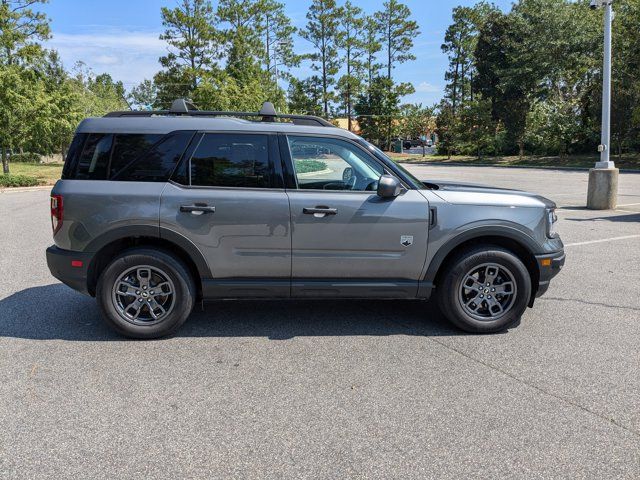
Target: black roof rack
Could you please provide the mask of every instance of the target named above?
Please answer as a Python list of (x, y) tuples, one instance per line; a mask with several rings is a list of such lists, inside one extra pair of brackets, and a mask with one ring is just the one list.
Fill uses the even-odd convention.
[(278, 119), (288, 120), (297, 125), (335, 127), (335, 125), (320, 117), (309, 115), (283, 114), (278, 114), (271, 102), (265, 102), (259, 112), (210, 111), (206, 111), (198, 110), (191, 102), (184, 99), (178, 99), (173, 101), (170, 110), (144, 111), (121, 111), (111, 112), (105, 115), (105, 117), (140, 117), (163, 116), (233, 117), (239, 118), (244, 117), (261, 117), (262, 122), (274, 122)]

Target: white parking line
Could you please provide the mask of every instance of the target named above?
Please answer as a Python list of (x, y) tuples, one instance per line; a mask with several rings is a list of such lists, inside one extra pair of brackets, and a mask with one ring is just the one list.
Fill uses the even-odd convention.
[(613, 237), (605, 239), (594, 240), (567, 244), (563, 245), (566, 247), (578, 246), (583, 245), (599, 243), (620, 240), (636, 238), (640, 238), (640, 235), (626, 235), (628, 236)]
[(619, 207), (631, 206), (640, 205), (640, 202), (637, 203), (620, 204), (616, 205)]

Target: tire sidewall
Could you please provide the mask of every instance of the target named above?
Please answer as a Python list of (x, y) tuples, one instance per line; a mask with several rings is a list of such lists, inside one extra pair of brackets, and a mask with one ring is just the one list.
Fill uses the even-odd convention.
[[(501, 331), (517, 324), (527, 307), (531, 294), (531, 277), (525, 265), (513, 254), (506, 250), (495, 247), (491, 247), (484, 249), (477, 249), (465, 252), (459, 256), (452, 262), (448, 271), (445, 275), (438, 297), (442, 313), (453, 323), (463, 330), (476, 333), (488, 333)], [(488, 321), (477, 320), (466, 313), (459, 299), (459, 290), (466, 274), (474, 268), (485, 263), (495, 263), (508, 269), (514, 277), (517, 288), (516, 298), (509, 312), (496, 320)]]
[[(103, 271), (98, 280), (96, 292), (96, 297), (106, 322), (119, 333), (128, 337), (143, 339), (156, 338), (169, 335), (177, 330), (186, 320), (192, 311), (195, 299), (195, 289), (193, 279), (187, 269), (182, 262), (166, 251), (147, 248), (136, 248), (125, 251), (113, 260)], [(161, 322), (150, 325), (136, 325), (129, 322), (121, 316), (113, 303), (112, 294), (113, 285), (123, 272), (138, 265), (148, 265), (159, 268), (167, 274), (173, 283), (175, 289), (173, 310)]]

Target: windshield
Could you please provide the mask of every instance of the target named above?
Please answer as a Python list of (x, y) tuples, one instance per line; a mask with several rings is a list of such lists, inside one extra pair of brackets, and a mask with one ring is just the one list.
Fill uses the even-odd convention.
[(422, 189), (427, 188), (422, 181), (418, 179), (401, 165), (394, 161), (389, 157), (381, 150), (372, 144), (368, 142), (362, 138), (359, 138), (359, 143), (364, 146), (368, 149), (378, 158), (386, 162), (393, 163), (397, 169), (401, 170), (403, 174), (407, 176), (415, 185), (417, 187)]

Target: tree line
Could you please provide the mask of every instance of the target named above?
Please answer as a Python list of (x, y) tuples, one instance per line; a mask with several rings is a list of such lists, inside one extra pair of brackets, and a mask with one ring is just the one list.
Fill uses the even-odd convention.
[[(64, 153), (79, 122), (86, 117), (124, 109), (167, 109), (175, 98), (190, 98), (200, 109), (257, 111), (265, 100), (273, 102), (279, 111), (347, 118), (350, 130), (356, 118), (362, 136), (386, 149), (395, 137), (415, 138), (436, 128), (441, 153), (473, 155), (525, 154), (559, 155), (595, 151), (599, 138), (601, 102), (602, 12), (588, 9), (588, 0), (517, 0), (507, 13), (484, 1), (470, 7), (455, 7), (442, 47), (449, 60), (444, 97), (439, 104), (427, 107), (403, 102), (403, 98), (414, 91), (413, 85), (395, 80), (395, 70), (413, 59), (413, 41), (421, 32), (408, 7), (397, 0), (386, 0), (379, 11), (366, 13), (351, 0), (311, 0), (304, 25), (298, 29), (285, 14), (283, 3), (276, 0), (217, 0), (182, 0), (173, 8), (161, 8), (162, 38), (167, 44), (167, 54), (159, 58), (159, 72), (129, 90), (106, 73), (97, 75), (80, 62), (67, 70), (56, 52), (42, 46), (51, 35), (49, 20), (37, 7), (48, 0), (0, 0), (0, 142), (4, 171), (8, 171), (8, 152)], [(615, 2), (612, 124), (612, 153), (640, 151), (640, 0), (619, 0)], [(302, 65), (308, 65), (312, 73), (306, 78), (297, 78), (290, 72)], [(303, 39), (304, 54), (294, 49), (294, 37)]]
[[(396, 0), (385, 0), (380, 11), (367, 14), (350, 0), (340, 4), (333, 0), (312, 0), (302, 29), (294, 27), (284, 11), (284, 4), (275, 0), (220, 0), (214, 4), (211, 0), (182, 0), (173, 8), (161, 8), (163, 32), (159, 38), (166, 42), (168, 53), (159, 58), (159, 72), (128, 91), (107, 73), (96, 75), (81, 62), (66, 70), (56, 52), (42, 46), (51, 36), (49, 19), (37, 9), (45, 0), (0, 0), (0, 141), (4, 170), (8, 171), (8, 152), (64, 153), (79, 122), (87, 116), (99, 116), (113, 110), (134, 109), (167, 109), (175, 98), (189, 98), (201, 109), (232, 111), (257, 111), (264, 101), (272, 101), (280, 111), (321, 115), (327, 118), (345, 115), (352, 129), (352, 119), (358, 117), (363, 134), (382, 145), (388, 144), (401, 127), (408, 132), (416, 129), (432, 111), (419, 105), (406, 105), (401, 102), (403, 96), (414, 91), (411, 84), (395, 82), (393, 73), (398, 66), (413, 59), (413, 40), (420, 32), (407, 6)], [(310, 66), (313, 74), (307, 78), (295, 78), (290, 70), (303, 64)], [(293, 39), (297, 35), (306, 41), (304, 54), (295, 51)], [(393, 120), (403, 113), (412, 117), (401, 126)]]
[[(565, 155), (574, 153), (595, 152), (600, 138), (603, 33), (602, 10), (589, 10), (589, 0), (519, 0), (514, 3), (510, 11), (504, 12), (487, 2), (480, 2), (472, 7), (458, 7), (453, 10), (453, 20), (446, 32), (442, 49), (449, 58), (444, 98), (437, 107), (437, 126), (440, 153), (486, 156), (505, 154)], [(612, 154), (640, 151), (640, 0), (618, 0), (614, 3), (612, 95)]]

